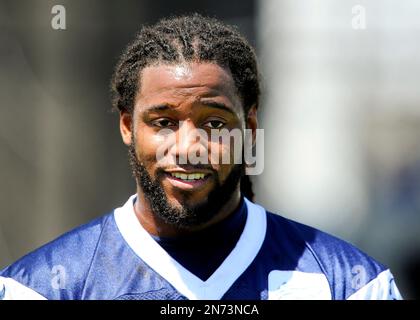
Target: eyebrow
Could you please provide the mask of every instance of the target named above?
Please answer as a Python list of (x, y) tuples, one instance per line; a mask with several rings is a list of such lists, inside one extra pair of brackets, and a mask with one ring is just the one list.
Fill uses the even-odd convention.
[[(225, 104), (214, 101), (209, 101), (203, 100), (205, 101), (200, 101), (201, 104), (210, 107), (228, 112), (232, 114), (232, 115), (236, 115), (236, 113), (231, 108), (226, 105)], [(151, 106), (146, 109), (147, 112), (158, 112), (172, 110), (176, 107), (175, 106), (168, 104), (160, 104), (162, 105), (157, 105)]]
[(203, 100), (205, 101), (200, 101), (201, 104), (218, 109), (231, 113), (232, 115), (236, 115), (236, 112), (233, 111), (232, 108), (231, 108), (226, 105), (225, 104), (214, 101), (209, 101)]
[(173, 109), (173, 106), (172, 106), (168, 104), (164, 104), (160, 105), (156, 105), (148, 107), (147, 107), (145, 111), (150, 112), (154, 112), (165, 111)]

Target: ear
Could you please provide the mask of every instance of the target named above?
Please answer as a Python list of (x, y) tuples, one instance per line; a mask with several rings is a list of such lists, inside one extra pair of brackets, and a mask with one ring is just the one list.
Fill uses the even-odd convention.
[(256, 131), (258, 127), (257, 110), (257, 106), (255, 105), (253, 105), (250, 109), (248, 113), (246, 121), (246, 125), (247, 129), (251, 129), (252, 130), (253, 146), (255, 146), (256, 142)]
[(129, 112), (125, 111), (121, 111), (120, 114), (120, 130), (122, 138), (123, 141), (125, 145), (129, 146), (131, 144), (133, 132), (132, 131), (132, 116)]

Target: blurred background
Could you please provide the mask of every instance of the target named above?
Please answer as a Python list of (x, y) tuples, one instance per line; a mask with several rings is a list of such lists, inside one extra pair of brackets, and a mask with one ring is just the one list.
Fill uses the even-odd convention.
[[(420, 2), (415, 0), (365, 0), (307, 0), (175, 1), (149, 0), (104, 2), (99, 0), (14, 1), (0, 0), (0, 269), (32, 250), (74, 227), (101, 215), (124, 203), (136, 189), (128, 167), (125, 147), (120, 140), (117, 114), (110, 112), (109, 81), (118, 56), (142, 25), (152, 23), (165, 16), (196, 11), (235, 24), (256, 48), (262, 75), (263, 95), (259, 113), (260, 125), (265, 131), (265, 168), (263, 174), (253, 177), (257, 201), (268, 209), (293, 219), (322, 229), (351, 242), (392, 269), (404, 298), (420, 298), (420, 40)], [(51, 25), (53, 5), (63, 5), (66, 11), (66, 30), (54, 30)]]

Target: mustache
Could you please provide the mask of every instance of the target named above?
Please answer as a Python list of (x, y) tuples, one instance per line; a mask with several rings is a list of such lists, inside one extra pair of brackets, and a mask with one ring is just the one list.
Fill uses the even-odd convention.
[[(213, 168), (211, 164), (201, 164), (203, 163), (192, 164), (186, 163), (188, 164), (169, 164), (165, 166), (157, 167), (155, 170), (155, 175), (154, 179), (160, 180), (166, 175), (167, 171), (179, 169), (187, 171), (194, 171), (198, 170), (207, 171), (218, 180), (219, 174), (217, 170)], [(135, 148), (134, 141), (128, 147), (129, 161), (132, 167), (136, 171), (138, 171), (139, 165), (143, 166), (143, 161), (140, 161), (136, 153)], [(156, 159), (153, 157), (145, 157), (144, 161), (148, 161), (154, 162)]]

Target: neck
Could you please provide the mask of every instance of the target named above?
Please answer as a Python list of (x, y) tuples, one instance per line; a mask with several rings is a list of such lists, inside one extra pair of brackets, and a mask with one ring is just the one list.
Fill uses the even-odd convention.
[(170, 224), (165, 221), (154, 213), (151, 208), (149, 202), (140, 188), (137, 188), (137, 200), (135, 203), (134, 208), (137, 218), (145, 230), (150, 234), (154, 236), (165, 237), (174, 237), (186, 235), (205, 229), (218, 223), (226, 218), (236, 210), (240, 203), (240, 192), (239, 185), (232, 194), (230, 198), (222, 208), (216, 213), (214, 215), (212, 219), (205, 223), (200, 225), (186, 228)]

